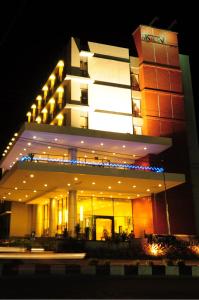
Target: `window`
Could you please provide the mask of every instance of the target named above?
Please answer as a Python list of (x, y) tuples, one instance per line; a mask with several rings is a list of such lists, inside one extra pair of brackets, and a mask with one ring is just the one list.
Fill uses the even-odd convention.
[(139, 75), (137, 74), (131, 74), (131, 86), (133, 90), (139, 91), (140, 90), (139, 83)]
[(88, 102), (88, 89), (81, 89), (81, 102), (82, 104), (86, 104), (87, 106)]
[(140, 126), (134, 126), (133, 129), (134, 129), (133, 132), (135, 135), (142, 135), (142, 127)]
[(141, 115), (141, 103), (139, 99), (133, 99), (133, 116), (136, 117), (140, 117)]
[(88, 117), (87, 112), (81, 112), (80, 115), (80, 128), (88, 128)]
[(81, 75), (84, 76), (88, 76), (88, 64), (87, 57), (82, 57), (80, 61), (80, 67)]

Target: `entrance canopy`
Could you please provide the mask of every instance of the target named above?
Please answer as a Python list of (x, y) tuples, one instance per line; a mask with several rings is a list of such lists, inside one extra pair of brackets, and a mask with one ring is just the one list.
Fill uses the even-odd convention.
[(77, 190), (79, 195), (94, 195), (98, 197), (110, 197), (130, 199), (146, 196), (152, 193), (158, 193), (167, 189), (169, 189), (185, 182), (185, 178), (184, 174), (168, 173), (159, 173), (134, 170), (122, 170), (110, 168), (91, 167), (85, 166), (70, 165), (54, 164), (55, 163), (30, 162), (24, 161), (26, 162), (17, 162), (10, 171), (5, 174), (4, 175), (0, 183), (0, 195), (1, 199), (24, 202), (30, 204), (39, 203), (43, 203), (50, 198), (58, 197), (62, 198), (66, 196), (69, 190)]

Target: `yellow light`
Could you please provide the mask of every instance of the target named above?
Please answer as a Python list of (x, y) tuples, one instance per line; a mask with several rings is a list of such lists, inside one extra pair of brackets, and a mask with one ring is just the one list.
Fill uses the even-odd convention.
[(16, 190), (18, 190), (18, 187), (13, 188)]
[(8, 146), (5, 148), (10, 149), (10, 147)]
[(50, 82), (50, 88), (53, 89), (55, 81), (56, 78), (54, 74), (51, 74), (49, 78)]
[(56, 119), (58, 120), (58, 126), (62, 126), (64, 117), (62, 114), (58, 114), (60, 115), (57, 115)]
[(147, 147), (144, 147), (144, 150), (147, 150)]
[(34, 104), (30, 107), (33, 109), (36, 109), (36, 104)]
[(111, 186), (108, 186), (108, 189), (111, 189)]
[(19, 199), (17, 200), (20, 202), (23, 200)]
[(68, 183), (67, 185), (70, 186), (72, 184)]
[(80, 221), (83, 221), (83, 206), (80, 206)]
[(31, 120), (31, 112), (27, 112), (26, 116), (28, 117), (28, 121), (30, 124)]
[(34, 178), (34, 174), (30, 174), (30, 178)]
[(125, 144), (124, 146), (123, 144), (122, 148), (126, 148)]
[(8, 192), (8, 195), (11, 195), (11, 192)]
[(63, 72), (64, 66), (64, 61), (60, 60), (57, 65), (59, 69), (59, 77), (61, 81), (62, 79)]
[(12, 144), (12, 142), (9, 142), (10, 147)]
[(163, 184), (158, 184), (158, 187), (161, 187), (162, 185)]
[(25, 182), (27, 181), (23, 180), (23, 184), (27, 183)]
[(10, 139), (13, 141), (15, 141), (15, 138)]
[(3, 151), (6, 153), (9, 151), (5, 150)]
[(148, 192), (150, 192), (150, 189), (145, 190)]
[(51, 146), (48, 146), (48, 149), (51, 149)]
[(42, 100), (42, 96), (40, 95), (39, 94), (36, 98), (36, 99), (38, 103), (38, 109), (40, 112)]
[(62, 223), (62, 211), (59, 211), (58, 214), (58, 225), (61, 225)]
[(95, 185), (95, 182), (92, 182), (92, 185)]
[(14, 136), (18, 136), (18, 133), (14, 133)]
[(57, 90), (58, 96), (58, 104), (62, 104), (63, 97), (64, 89), (61, 85)]
[(41, 117), (39, 115), (36, 119), (36, 121), (39, 125), (41, 122)]
[(44, 187), (47, 187), (49, 185), (45, 184), (44, 183)]
[(45, 123), (47, 120), (47, 115), (48, 111), (47, 108), (45, 108), (42, 110), (43, 116), (43, 122)]
[(50, 114), (54, 114), (53, 113), (55, 106), (55, 100), (56, 99), (52, 98), (49, 100), (50, 108)]
[(45, 85), (44, 86), (42, 89), (44, 93), (44, 99), (46, 99), (48, 92), (48, 87), (49, 86)]
[(81, 144), (85, 143), (83, 142), (85, 141), (81, 141)]
[(78, 178), (76, 177), (73, 179), (76, 181), (78, 181)]
[(99, 144), (102, 146), (105, 144), (101, 143)]
[(3, 153), (2, 156), (5, 156), (7, 154)]
[(25, 195), (26, 198), (28, 198), (28, 195)]
[(42, 101), (42, 96), (40, 95), (39, 94), (36, 98), (37, 101)]
[(95, 54), (94, 53), (87, 51), (85, 51), (81, 50), (80, 52), (80, 56), (83, 57), (91, 57)]
[(38, 191), (34, 190), (33, 192), (36, 193)]
[(30, 141), (29, 143), (27, 143), (28, 146), (32, 146), (31, 145)]
[(5, 195), (4, 197), (3, 195), (3, 199), (6, 199)]
[(136, 185), (133, 185), (133, 188), (136, 188)]
[(118, 181), (118, 184), (121, 184), (121, 181)]

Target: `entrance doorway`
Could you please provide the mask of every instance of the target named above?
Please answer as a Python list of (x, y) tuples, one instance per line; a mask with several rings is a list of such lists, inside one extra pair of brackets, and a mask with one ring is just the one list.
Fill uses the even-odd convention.
[(96, 230), (96, 240), (105, 240), (111, 238), (114, 232), (114, 217), (112, 216), (94, 216), (94, 222)]

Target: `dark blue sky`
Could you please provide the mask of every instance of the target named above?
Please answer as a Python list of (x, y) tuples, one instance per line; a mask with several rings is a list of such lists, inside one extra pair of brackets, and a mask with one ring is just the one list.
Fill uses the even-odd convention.
[(160, 1), (156, 3), (149, 0), (147, 5), (142, 2), (138, 4), (134, 1), (87, 1), (38, 1), (26, 1), (6, 1), (2, 7), (1, 3), (0, 36), (1, 93), (0, 100), (1, 109), (0, 114), (0, 156), (14, 132), (17, 131), (26, 119), (26, 113), (47, 78), (60, 57), (69, 37), (74, 36), (88, 40), (121, 46), (130, 48), (131, 55), (136, 54), (131, 34), (139, 24), (149, 24), (154, 17), (159, 16), (159, 21), (154, 22), (154, 26), (167, 29), (173, 20), (177, 19), (177, 24), (172, 29), (179, 32), (179, 38), (180, 52), (186, 54), (190, 55), (195, 98), (197, 103), (199, 92), (197, 79), (198, 57), (199, 50), (197, 32), (197, 26), (198, 16), (195, 17), (194, 11), (198, 12), (195, 7), (191, 6), (191, 0), (188, 7), (180, 6), (173, 8), (174, 1)]

